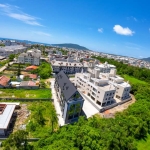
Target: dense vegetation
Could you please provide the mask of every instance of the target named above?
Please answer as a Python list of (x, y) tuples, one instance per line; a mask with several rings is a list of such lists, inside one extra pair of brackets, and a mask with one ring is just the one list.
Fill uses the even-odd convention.
[(36, 137), (36, 138), (48, 136), (51, 133), (58, 128), (57, 119), (57, 115), (55, 111), (54, 105), (50, 102), (42, 101), (44, 102), (40, 101), (42, 102), (31, 103), (28, 107), (28, 108), (31, 112), (31, 114), (28, 119), (27, 127), (27, 131), (30, 133), (30, 137)]
[(45, 79), (49, 78), (51, 76), (52, 70), (51, 65), (50, 64), (46, 62), (42, 62), (42, 64), (35, 70), (31, 72), (34, 73), (35, 73), (39, 75), (41, 77), (39, 78)]
[(63, 49), (60, 49), (58, 50), (62, 52), (62, 55), (67, 55), (68, 53), (69, 52)]

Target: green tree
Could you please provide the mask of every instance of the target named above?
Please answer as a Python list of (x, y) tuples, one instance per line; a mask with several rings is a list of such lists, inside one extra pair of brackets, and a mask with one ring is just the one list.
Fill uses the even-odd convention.
[[(50, 118), (52, 130), (51, 132), (54, 132), (54, 127), (57, 123), (58, 122), (58, 118), (56, 112), (54, 108), (51, 109)], [(55, 106), (50, 106), (53, 107)]]
[(46, 88), (46, 83), (45, 82), (41, 80), (40, 83), (40, 87), (42, 88)]
[(27, 141), (28, 132), (27, 132), (23, 130), (19, 130), (15, 132), (10, 135), (9, 138), (5, 140), (2, 144), (4, 148), (4, 150), (27, 150), (29, 147), (29, 145)]
[(21, 75), (21, 71), (20, 62), (18, 65), (17, 76), (20, 76)]
[(10, 56), (9, 54), (9, 61), (13, 61), (15, 57), (15, 54), (11, 54)]

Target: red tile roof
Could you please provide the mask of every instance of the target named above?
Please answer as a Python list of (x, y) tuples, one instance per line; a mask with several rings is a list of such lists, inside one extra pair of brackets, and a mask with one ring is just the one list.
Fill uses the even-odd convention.
[(28, 86), (36, 86), (36, 83), (32, 81), (29, 81), (28, 84)]
[(11, 79), (5, 76), (1, 76), (0, 79), (0, 85), (5, 86), (7, 85), (10, 80)]
[(30, 66), (26, 67), (26, 70), (34, 70), (38, 68), (39, 67), (32, 65), (34, 66)]

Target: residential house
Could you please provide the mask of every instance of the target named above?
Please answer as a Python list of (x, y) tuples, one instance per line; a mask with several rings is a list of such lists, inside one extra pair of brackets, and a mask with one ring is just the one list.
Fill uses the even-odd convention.
[(35, 83), (37, 82), (31, 81), (21, 81), (19, 86), (18, 87), (18, 88), (29, 89), (38, 89), (39, 88), (39, 84)]
[(10, 86), (11, 85), (10, 82), (10, 78), (9, 78), (5, 76), (0, 76), (0, 88), (6, 88)]

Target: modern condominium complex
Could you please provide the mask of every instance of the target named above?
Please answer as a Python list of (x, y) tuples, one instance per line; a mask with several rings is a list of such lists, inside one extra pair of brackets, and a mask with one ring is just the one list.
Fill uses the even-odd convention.
[(93, 69), (93, 72), (89, 73), (77, 73), (75, 76), (75, 84), (79, 89), (96, 103), (101, 106), (106, 106), (116, 102), (117, 101), (114, 99), (124, 100), (131, 98), (129, 94), (131, 86), (126, 82), (124, 82), (123, 78), (120, 77), (116, 75), (116, 69), (112, 69), (111, 68), (110, 73), (101, 73), (101, 70), (97, 68)]

